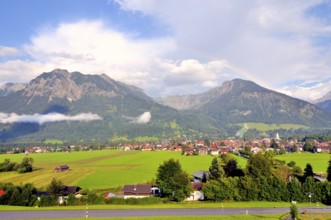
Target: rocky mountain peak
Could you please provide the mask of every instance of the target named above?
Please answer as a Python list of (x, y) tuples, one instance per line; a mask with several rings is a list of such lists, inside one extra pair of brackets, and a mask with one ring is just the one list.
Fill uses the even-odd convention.
[(74, 101), (79, 99), (83, 96), (92, 96), (96, 95), (103, 96), (107, 96), (111, 97), (116, 95), (116, 89), (109, 82), (112, 80), (108, 77), (107, 81), (105, 80), (106, 76), (92, 75), (84, 75), (78, 72), (68, 72), (67, 70), (59, 69), (52, 70), (54, 71), (44, 73), (39, 76), (31, 81), (24, 92), (24, 96), (25, 95), (29, 97), (44, 96), (48, 96), (49, 102), (55, 98), (67, 99), (69, 101)]

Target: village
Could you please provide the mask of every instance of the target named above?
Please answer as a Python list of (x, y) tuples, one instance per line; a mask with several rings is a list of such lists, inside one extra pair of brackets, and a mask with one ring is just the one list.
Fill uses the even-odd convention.
[[(120, 149), (124, 151), (140, 150), (141, 151), (162, 151), (166, 150), (171, 151), (181, 151), (183, 155), (189, 156), (190, 155), (219, 155), (229, 153), (233, 153), (239, 155), (241, 151), (249, 149), (254, 155), (263, 149), (268, 150), (276, 150), (280, 153), (287, 153), (307, 151), (315, 153), (331, 153), (331, 141), (323, 141), (311, 140), (304, 142), (294, 139), (281, 139), (278, 134), (273, 138), (258, 138), (249, 140), (233, 139), (209, 140), (197, 140), (193, 141), (189, 140), (181, 140), (172, 145), (175, 141), (150, 142), (121, 143), (115, 146), (97, 145), (86, 146), (84, 145), (56, 146), (42, 146), (28, 147), (24, 148), (20, 147), (12, 148), (3, 153), (10, 154), (19, 153), (23, 153), (27, 154), (32, 153), (60, 152), (87, 151), (107, 149)], [(305, 149), (305, 144), (310, 146)]]

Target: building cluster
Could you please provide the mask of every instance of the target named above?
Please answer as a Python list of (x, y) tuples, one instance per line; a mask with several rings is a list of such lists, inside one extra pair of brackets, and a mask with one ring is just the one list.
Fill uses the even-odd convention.
[[(201, 140), (192, 142), (193, 141), (182, 141), (175, 145), (147, 143), (125, 144), (120, 147), (125, 151), (135, 150), (148, 151), (160, 151), (164, 150), (175, 151), (182, 151), (182, 155), (219, 155), (229, 153), (229, 152), (237, 154), (242, 151), (249, 148), (253, 155), (264, 149), (267, 150), (283, 150), (283, 152), (299, 152), (304, 151), (304, 146), (305, 142), (303, 142), (296, 140), (286, 140), (278, 138), (273, 139), (269, 138), (260, 138), (258, 139), (254, 139), (247, 141), (233, 139), (215, 140), (206, 142)], [(312, 146), (314, 152), (319, 153), (331, 153), (331, 141), (317, 142), (319, 141), (312, 140), (310, 142)]]
[[(160, 143), (151, 142), (129, 143), (121, 144), (115, 147), (105, 146), (99, 149), (111, 149), (118, 148), (124, 151), (140, 150), (141, 151), (180, 151), (184, 155), (216, 155), (225, 154), (231, 152), (237, 154), (245, 149), (249, 149), (254, 155), (263, 149), (268, 150), (280, 150), (284, 152), (299, 152), (304, 151), (304, 146), (305, 142), (293, 139), (289, 140), (280, 138), (277, 134), (275, 138), (260, 138), (248, 140), (233, 139), (213, 140), (204, 141), (200, 140), (193, 141), (189, 140), (183, 140), (175, 142), (171, 142), (177, 144), (171, 144), (167, 141)], [(81, 146), (73, 145), (68, 146), (52, 146), (44, 146), (28, 147), (23, 150), (24, 154), (35, 153), (58, 152), (86, 151), (100, 148), (92, 148), (85, 145)], [(309, 140), (314, 153), (331, 153), (331, 141), (325, 141)], [(22, 153), (22, 148), (17, 147), (4, 152), (8, 154)]]

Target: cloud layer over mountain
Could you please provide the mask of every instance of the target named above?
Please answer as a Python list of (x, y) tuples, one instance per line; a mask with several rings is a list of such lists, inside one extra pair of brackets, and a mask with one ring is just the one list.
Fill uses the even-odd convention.
[(20, 115), (13, 113), (9, 114), (5, 113), (0, 113), (0, 123), (8, 124), (15, 123), (37, 123), (41, 125), (45, 123), (51, 122), (72, 121), (88, 122), (89, 121), (100, 120), (102, 119), (99, 115), (90, 113), (83, 113), (71, 116), (58, 113), (41, 114), (25, 115)]

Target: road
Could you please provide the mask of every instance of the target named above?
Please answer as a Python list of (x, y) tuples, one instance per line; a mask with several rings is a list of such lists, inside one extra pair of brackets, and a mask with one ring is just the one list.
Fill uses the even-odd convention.
[[(0, 219), (28, 219), (49, 218), (47, 219), (56, 218), (85, 218), (86, 216), (91, 217), (131, 217), (154, 216), (202, 216), (215, 215), (213, 216), (222, 215), (230, 215), (253, 214), (251, 215), (260, 214), (280, 214), (285, 213), (290, 211), (289, 208), (251, 208), (243, 209), (245, 208), (231, 209), (223, 209), (218, 209), (144, 209), (122, 210), (76, 210), (54, 211), (6, 211), (0, 212)], [(331, 212), (331, 208), (313, 208), (313, 212)], [(309, 213), (310, 208), (301, 208), (299, 212), (305, 210)]]
[[(53, 211), (4, 211), (0, 212), (0, 219), (35, 219), (42, 218), (46, 219), (73, 218), (85, 218), (87, 214), (89, 218), (90, 217), (131, 217), (154, 216), (206, 216), (215, 215), (213, 216), (221, 215), (260, 214), (280, 214), (284, 213), (289, 212), (289, 208), (250, 208), (246, 209), (242, 208), (234, 209), (223, 209), (159, 209), (115, 210), (75, 210)], [(331, 208), (312, 208), (313, 212), (331, 212)], [(310, 208), (301, 208), (299, 212), (305, 210), (309, 213)]]

